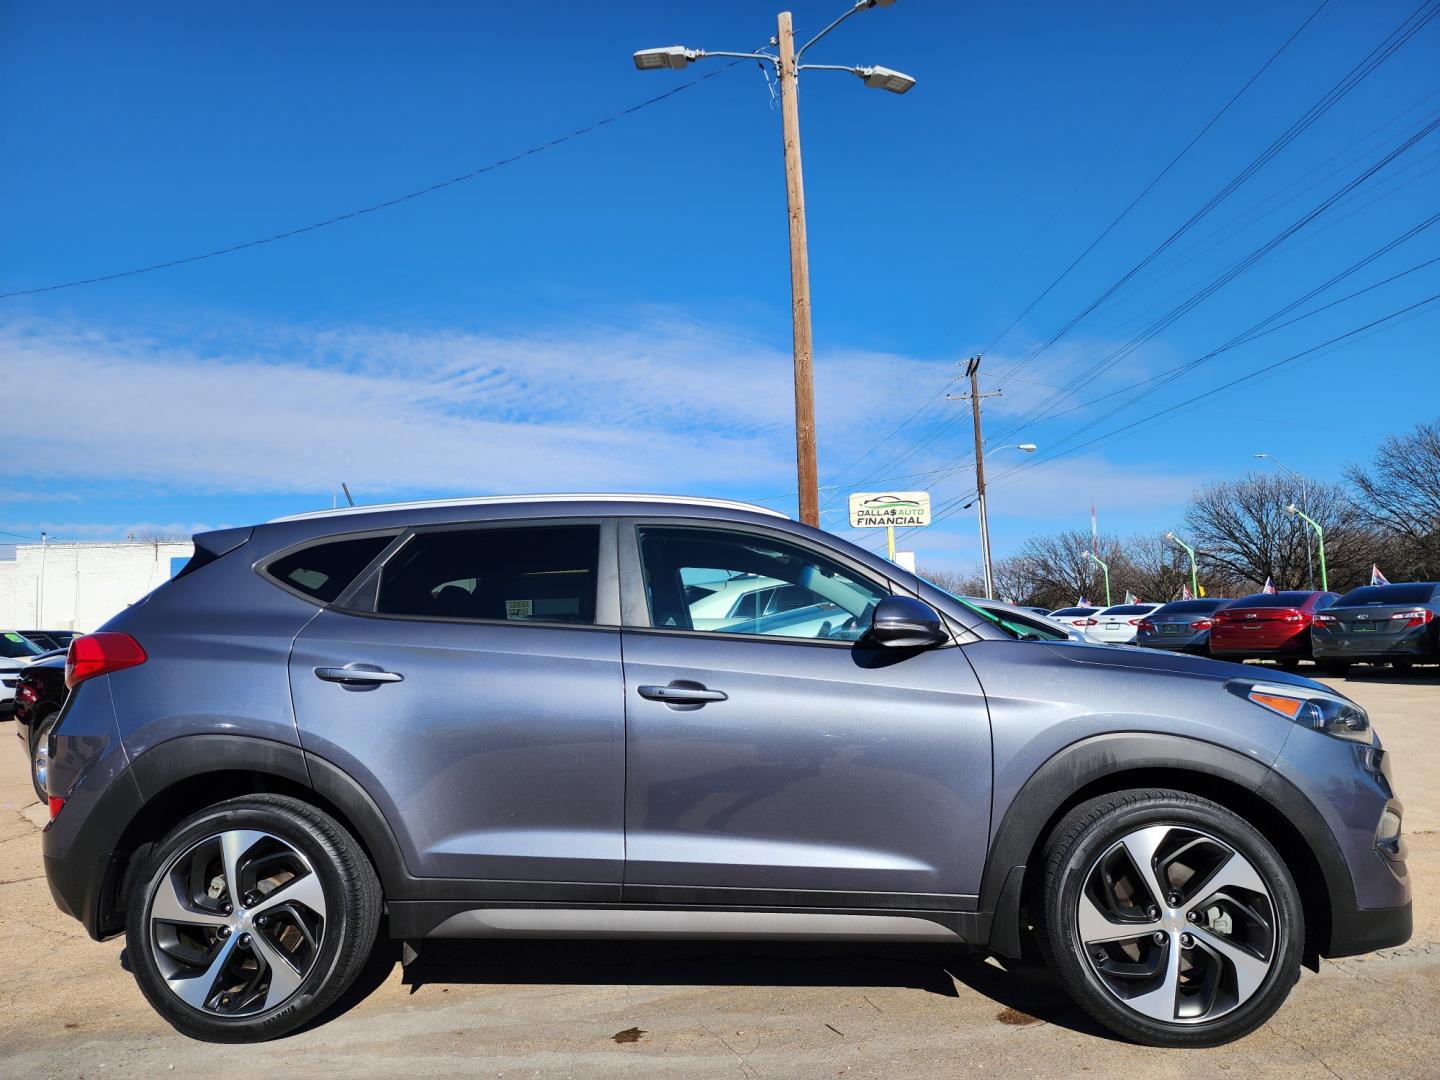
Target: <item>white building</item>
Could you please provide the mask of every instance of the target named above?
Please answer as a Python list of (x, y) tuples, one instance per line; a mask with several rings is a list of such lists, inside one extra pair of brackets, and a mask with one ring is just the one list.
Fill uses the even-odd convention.
[(53, 541), (0, 547), (0, 630), (23, 629), (91, 631), (177, 573), (194, 551), (191, 542), (85, 542)]

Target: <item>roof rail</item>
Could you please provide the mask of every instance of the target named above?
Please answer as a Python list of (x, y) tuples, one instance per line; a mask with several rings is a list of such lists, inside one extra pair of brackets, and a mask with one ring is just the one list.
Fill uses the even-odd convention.
[(307, 512), (271, 519), (270, 523), (300, 521), (347, 515), (429, 508), (528, 504), (550, 502), (616, 502), (669, 503), (746, 511), (784, 518), (785, 514), (772, 508), (739, 501), (701, 497), (635, 493), (566, 493), (562, 494), (530, 494), (443, 499), (354, 506)]

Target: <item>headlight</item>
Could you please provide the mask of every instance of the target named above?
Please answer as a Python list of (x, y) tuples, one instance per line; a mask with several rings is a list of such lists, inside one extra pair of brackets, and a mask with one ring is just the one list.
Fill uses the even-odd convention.
[(1301, 687), (1236, 680), (1225, 683), (1227, 690), (1287, 719), (1333, 736), (1367, 744), (1373, 741), (1368, 715), (1363, 708), (1346, 698), (1319, 690), (1311, 690)]

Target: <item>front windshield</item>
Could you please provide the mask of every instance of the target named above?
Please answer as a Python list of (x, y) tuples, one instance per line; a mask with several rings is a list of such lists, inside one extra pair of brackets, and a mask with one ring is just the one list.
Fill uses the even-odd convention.
[[(1013, 622), (995, 613), (980, 606), (968, 599), (957, 595), (922, 577), (920, 579), (969, 610), (980, 616), (986, 621), (998, 627), (1012, 637), (1023, 640), (1040, 640), (1039, 632), (1032, 627), (1019, 622)], [(1066, 636), (1062, 633), (1056, 633), (1056, 639), (1062, 639)]]

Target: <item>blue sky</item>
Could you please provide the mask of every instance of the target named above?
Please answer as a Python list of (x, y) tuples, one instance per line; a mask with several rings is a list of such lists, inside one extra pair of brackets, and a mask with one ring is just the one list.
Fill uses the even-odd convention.
[[(1440, 131), (1422, 139), (1240, 275), (1142, 344), (1135, 335), (1277, 236), (1440, 115), (1440, 18), (1423, 30), (1054, 346), (1035, 352), (1192, 215), (1404, 20), (1413, 4), (1333, 0), (1159, 184), (1044, 299), (1015, 321), (1314, 11), (1316, 3), (900, 3), (856, 16), (809, 57), (816, 62), (888, 65), (918, 77), (908, 96), (878, 93), (837, 72), (802, 79), (822, 475), (832, 511), (850, 489), (929, 488), (939, 506), (969, 499), (971, 427), (944, 393), (962, 358), (993, 343), (982, 369), (1006, 394), (989, 405), (992, 530), (998, 555), (1035, 530), (1086, 526), (1092, 498), (1105, 528), (1124, 533), (1169, 528), (1195, 485), (1248, 471), (1262, 449), (1314, 477), (1332, 478), (1389, 434), (1440, 414), (1436, 304), (1115, 438), (1076, 445), (1440, 293), (1439, 262), (1219, 355), (1093, 427), (1139, 381), (1207, 354), (1430, 216), (1440, 194)], [(0, 531), (80, 537), (222, 526), (328, 504), (341, 479), (364, 501), (516, 490), (660, 490), (792, 501), (789, 287), (778, 113), (763, 74), (748, 62), (594, 132), (401, 206), (233, 255), (95, 285), (0, 299), (12, 465), (0, 482)], [(101, 275), (244, 242), (393, 197), (534, 147), (715, 69), (636, 73), (628, 54), (654, 44), (749, 50), (774, 31), (772, 4), (654, 3), (8, 5), (0, 11), (1, 293)], [(1291, 319), (1440, 256), (1440, 226), (1411, 238), (1289, 315)], [(976, 557), (973, 511), (912, 538), (923, 565), (964, 567)], [(845, 0), (793, 4), (801, 35), (843, 11)], [(1117, 349), (1113, 367), (1046, 400)], [(1041, 446), (1032, 459), (999, 447), (1023, 440)]]

